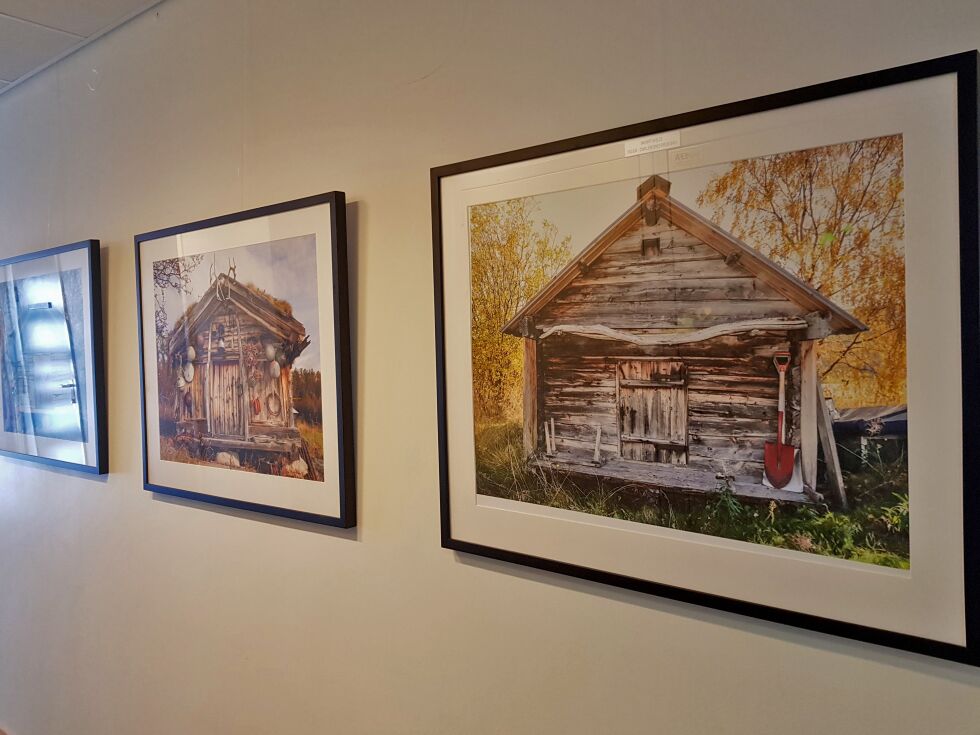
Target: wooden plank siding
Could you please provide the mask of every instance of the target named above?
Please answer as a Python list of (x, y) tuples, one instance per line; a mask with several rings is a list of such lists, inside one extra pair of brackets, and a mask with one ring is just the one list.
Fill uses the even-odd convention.
[[(541, 309), (534, 322), (539, 329), (570, 323), (599, 323), (614, 329), (694, 329), (754, 318), (804, 316), (804, 310), (740, 266), (736, 260), (729, 262), (714, 249), (662, 220), (656, 226), (649, 226), (639, 222), (624, 236), (607, 248), (588, 268)], [(643, 250), (642, 241), (659, 237), (660, 247), (658, 251)]]
[[(537, 458), (534, 463), (539, 467), (589, 478), (613, 479), (622, 483), (649, 488), (656, 492), (665, 491), (696, 495), (709, 495), (720, 491), (720, 483), (713, 472), (686, 466), (647, 463), (622, 459), (614, 459), (599, 467), (573, 460), (561, 458)], [(767, 501), (774, 500), (799, 504), (809, 504), (813, 500), (807, 495), (790, 491), (766, 487), (754, 479), (735, 481), (734, 491), (741, 499), (752, 501)]]
[[(686, 369), (688, 422), (688, 463), (694, 467), (729, 472), (743, 478), (761, 480), (764, 444), (774, 438), (777, 424), (778, 378), (771, 358), (776, 351), (790, 349), (790, 343), (780, 335), (763, 335), (744, 340), (733, 338), (664, 350), (660, 357), (681, 359)], [(616, 371), (623, 360), (651, 357), (641, 349), (620, 343), (563, 336), (541, 341), (541, 404), (537, 423), (554, 418), (558, 449), (586, 460), (591, 458), (597, 424), (602, 430), (600, 449), (604, 458), (620, 457)], [(752, 344), (744, 353), (732, 352), (732, 342)], [(600, 354), (582, 354), (582, 342), (591, 343)], [(787, 393), (791, 393), (798, 376), (787, 375)], [(791, 435), (794, 418), (791, 413), (787, 430)]]
[[(803, 316), (803, 309), (751, 274), (736, 262), (727, 262), (717, 251), (680, 231), (672, 229), (662, 221), (655, 227), (637, 224), (627, 235), (611, 245), (583, 274), (564, 289), (538, 313), (534, 324), (542, 330), (561, 324), (598, 324), (621, 330), (649, 330), (696, 329), (748, 319)], [(656, 255), (642, 249), (642, 241), (653, 236), (660, 237), (660, 248)]]
[(204, 402), (205, 391), (204, 386), (207, 367), (206, 362), (202, 360), (198, 360), (194, 362), (195, 368), (195, 378), (187, 388), (191, 396), (190, 413), (184, 415), (184, 419), (205, 419), (205, 400)]
[[(266, 427), (280, 427), (289, 425), (286, 412), (287, 401), (284, 397), (284, 382), (286, 378), (285, 371), (281, 371), (279, 378), (272, 378), (268, 371), (263, 368), (261, 379), (248, 383), (248, 407), (249, 422), (259, 434)], [(269, 399), (271, 395), (277, 396), (282, 404), (278, 415), (273, 414), (268, 410)], [(257, 399), (259, 410), (257, 414), (254, 410), (253, 404)]]
[(210, 381), (210, 402), (214, 435), (218, 436), (235, 437), (244, 437), (244, 427), (242, 419), (242, 384), (237, 360), (212, 361)]
[(688, 412), (686, 370), (684, 361), (645, 359), (618, 360), (617, 367), (618, 388), (617, 395), (617, 416), (620, 451), (624, 458), (671, 464), (688, 464)]
[[(185, 391), (191, 393), (191, 413), (183, 412), (183, 420), (203, 420), (206, 432), (218, 435), (247, 436), (258, 433), (267, 433), (269, 429), (292, 426), (292, 405), (289, 368), (283, 368), (278, 377), (272, 378), (264, 353), (254, 370), (249, 369), (241, 349), (241, 344), (253, 350), (265, 340), (276, 340), (263, 326), (232, 306), (226, 306), (224, 312), (216, 316), (195, 361), (195, 378)], [(274, 395), (280, 399), (281, 409), (277, 415), (269, 411), (269, 398)], [(233, 412), (229, 400), (230, 390), (240, 391), (238, 403)], [(223, 372), (232, 364), (238, 374), (233, 378)], [(223, 328), (222, 338), (223, 346), (219, 347), (217, 335), (219, 325)], [(203, 400), (207, 394), (213, 398), (210, 402)], [(227, 366), (219, 371), (218, 365)]]

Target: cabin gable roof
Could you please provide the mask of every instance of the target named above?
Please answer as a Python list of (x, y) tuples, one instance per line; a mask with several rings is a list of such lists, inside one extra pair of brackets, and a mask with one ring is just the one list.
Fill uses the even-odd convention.
[[(551, 305), (595, 265), (602, 265), (601, 259), (619, 242), (643, 225), (645, 221), (665, 221), (719, 254), (732, 269), (752, 276), (768, 291), (779, 295), (796, 307), (786, 310), (786, 315), (801, 314), (820, 316), (825, 333), (854, 333), (867, 330), (866, 325), (815, 289), (698, 213), (670, 196), (670, 182), (660, 176), (653, 176), (638, 187), (636, 201), (563, 268), (529, 301), (524, 305), (504, 328), (504, 332), (518, 336), (525, 334), (526, 318), (545, 314)], [(658, 267), (652, 261), (650, 267)]]
[(187, 335), (199, 331), (204, 322), (214, 318), (226, 304), (231, 304), (280, 340), (297, 341), (305, 335), (305, 326), (277, 305), (274, 301), (253, 288), (240, 282), (226, 274), (220, 274), (202, 296), (177, 322), (172, 331), (168, 347), (171, 353), (187, 342)]

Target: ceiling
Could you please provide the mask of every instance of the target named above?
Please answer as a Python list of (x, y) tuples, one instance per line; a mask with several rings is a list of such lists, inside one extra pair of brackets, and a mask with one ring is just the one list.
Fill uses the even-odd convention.
[(0, 0), (0, 94), (108, 32), (161, 1), (154, 0)]

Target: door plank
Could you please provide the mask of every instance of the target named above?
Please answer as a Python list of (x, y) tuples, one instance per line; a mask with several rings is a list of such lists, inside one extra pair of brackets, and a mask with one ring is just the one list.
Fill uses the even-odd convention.
[(660, 463), (687, 464), (687, 404), (685, 367), (681, 361), (636, 359), (619, 361), (617, 372), (618, 411), (621, 453), (624, 458)]

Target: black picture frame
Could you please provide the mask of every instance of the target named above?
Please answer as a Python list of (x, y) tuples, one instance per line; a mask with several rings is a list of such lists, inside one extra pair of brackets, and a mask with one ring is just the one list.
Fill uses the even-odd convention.
[[(134, 237), (137, 287), (137, 310), (138, 324), (142, 445), (143, 461), (143, 487), (150, 492), (311, 523), (341, 528), (353, 528), (356, 524), (356, 504), (354, 422), (350, 336), (347, 239), (345, 193), (333, 191), (139, 234)], [(141, 251), (143, 243), (161, 238), (217, 227), (251, 219), (267, 217), (324, 204), (330, 205), (331, 260), (334, 341), (332, 346), (336, 377), (336, 421), (338, 444), (338, 474), (336, 479), (341, 511), (335, 516), (231, 498), (219, 495), (160, 485), (150, 481), (147, 450), (146, 397), (143, 346), (143, 307), (141, 281)], [(331, 356), (327, 353), (320, 359), (329, 360)]]
[(94, 429), (95, 463), (90, 465), (0, 449), (0, 456), (29, 461), (55, 468), (95, 475), (103, 475), (109, 472), (108, 457), (108, 434), (102, 284), (100, 240), (90, 239), (7, 258), (0, 261), (0, 269), (13, 265), (78, 251), (84, 251), (89, 272), (89, 297), (90, 308), (85, 316), (91, 325), (93, 351), (91, 355), (86, 355), (88, 373), (93, 376), (95, 425)]
[[(978, 174), (978, 53), (971, 51), (639, 123), (433, 168), (431, 172), (431, 210), (433, 233), (433, 258), (441, 532), (441, 547), (454, 550), (782, 624), (973, 665), (980, 665), (980, 495), (975, 490), (980, 478), (974, 458), (980, 454), (980, 436), (968, 422), (970, 409), (980, 404), (980, 385), (976, 379), (980, 350), (980, 184)], [(468, 541), (455, 535), (451, 520), (447, 401), (447, 374), (441, 185), (447, 177), (707, 123), (949, 74), (956, 76), (958, 142), (959, 232), (963, 419), (963, 533), (966, 642), (963, 646), (692, 590)]]

